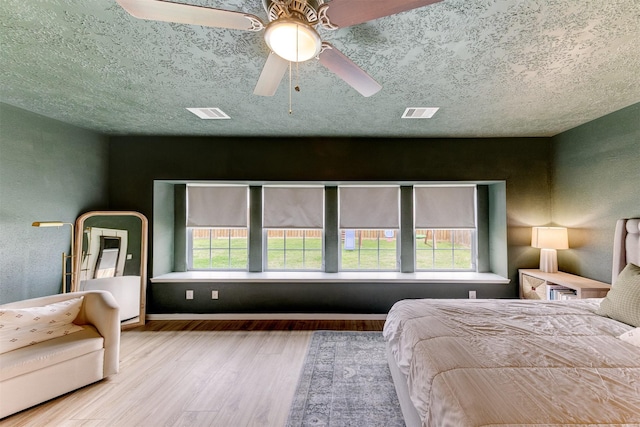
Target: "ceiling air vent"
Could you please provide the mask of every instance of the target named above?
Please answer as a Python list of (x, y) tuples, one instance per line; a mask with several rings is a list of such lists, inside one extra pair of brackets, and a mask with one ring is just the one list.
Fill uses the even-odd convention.
[(199, 118), (204, 119), (231, 119), (228, 115), (218, 108), (188, 108), (186, 109), (199, 117)]
[(411, 107), (407, 108), (401, 118), (422, 119), (430, 118), (438, 111), (439, 107)]

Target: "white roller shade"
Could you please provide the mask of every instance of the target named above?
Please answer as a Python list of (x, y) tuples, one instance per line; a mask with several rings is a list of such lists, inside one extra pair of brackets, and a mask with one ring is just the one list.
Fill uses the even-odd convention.
[(424, 228), (453, 229), (475, 228), (475, 186), (449, 186), (420, 187), (416, 186), (414, 192), (415, 228)]
[(339, 227), (342, 229), (399, 229), (399, 186), (387, 186), (373, 187), (341, 186), (339, 189)]
[(314, 229), (323, 228), (324, 208), (324, 187), (273, 187), (265, 186), (263, 189), (263, 228), (299, 228)]
[(248, 221), (248, 186), (187, 186), (187, 227), (224, 227), (228, 228), (243, 227), (247, 227)]

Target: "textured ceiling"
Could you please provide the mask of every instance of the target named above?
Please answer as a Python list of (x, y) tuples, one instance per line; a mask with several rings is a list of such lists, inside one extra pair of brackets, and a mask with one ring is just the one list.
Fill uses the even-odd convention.
[[(363, 68), (383, 86), (381, 91), (366, 99), (314, 60), (293, 67), (294, 81), (302, 90), (291, 94), (293, 114), (289, 115), (289, 78), (287, 73), (274, 97), (259, 97), (251, 94), (269, 52), (260, 33), (139, 20), (130, 16), (113, 0), (4, 0), (0, 2), (1, 36), (0, 94), (3, 102), (78, 126), (110, 134), (201, 135), (462, 137), (487, 136), (551, 136), (640, 101), (640, 0), (450, 0), (333, 32), (319, 28), (319, 34)], [(267, 21), (261, 0), (179, 0), (188, 3), (255, 14)], [(231, 120), (200, 120), (185, 107), (218, 107), (231, 116)], [(441, 107), (432, 120), (400, 119), (405, 107)]]

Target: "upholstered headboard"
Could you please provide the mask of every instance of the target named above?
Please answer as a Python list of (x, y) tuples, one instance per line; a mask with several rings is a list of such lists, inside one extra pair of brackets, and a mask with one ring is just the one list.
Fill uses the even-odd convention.
[(629, 262), (640, 266), (640, 218), (634, 219), (619, 219), (616, 224), (614, 240), (613, 262), (612, 275), (612, 284), (614, 283), (619, 274)]

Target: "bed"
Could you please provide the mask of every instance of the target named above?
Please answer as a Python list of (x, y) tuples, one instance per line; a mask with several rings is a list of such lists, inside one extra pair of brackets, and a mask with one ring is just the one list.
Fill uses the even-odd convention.
[[(640, 219), (624, 219), (617, 222), (614, 242), (613, 287), (605, 299), (549, 301), (533, 300), (401, 300), (390, 309), (383, 332), (387, 345), (389, 364), (407, 426), (531, 426), (640, 425), (640, 266)], [(619, 305), (623, 305), (623, 312), (617, 312)]]

